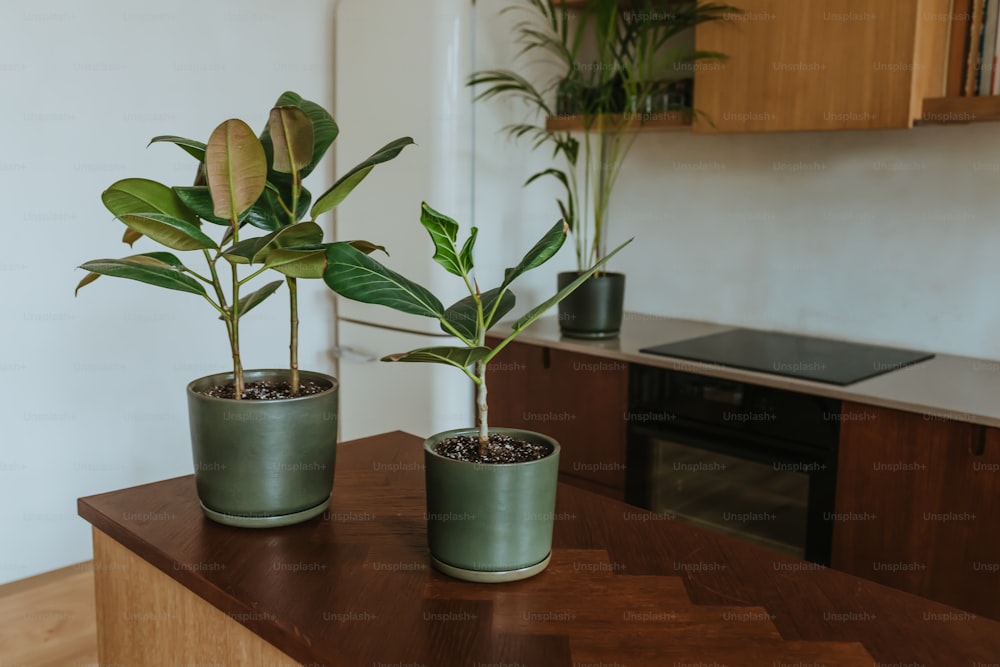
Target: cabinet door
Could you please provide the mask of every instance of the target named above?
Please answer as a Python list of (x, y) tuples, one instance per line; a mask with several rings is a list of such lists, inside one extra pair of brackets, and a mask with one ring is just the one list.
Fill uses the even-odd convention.
[(568, 481), (578, 481), (595, 490), (620, 499), (624, 496), (626, 429), (628, 374), (627, 364), (597, 357), (527, 344), (511, 343), (499, 354), (488, 377), (490, 421), (494, 425), (528, 429), (552, 436), (561, 444), (560, 472)]
[(743, 11), (728, 15), (728, 20), (701, 24), (696, 31), (698, 50), (718, 51), (729, 57), (723, 62), (706, 61), (695, 64), (695, 107), (706, 115), (695, 122), (697, 133), (894, 128), (910, 127), (921, 112), (923, 98), (943, 95), (949, 20), (949, 0), (734, 0), (731, 4)]
[(1000, 536), (1000, 437), (997, 430), (923, 415), (848, 403), (843, 405), (839, 458), (832, 567), (992, 618), (1000, 618)]

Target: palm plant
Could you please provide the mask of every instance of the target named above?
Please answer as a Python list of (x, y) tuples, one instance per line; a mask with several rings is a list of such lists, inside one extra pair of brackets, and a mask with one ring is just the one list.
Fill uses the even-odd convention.
[[(514, 139), (529, 138), (534, 149), (549, 145), (559, 166), (543, 169), (526, 180), (525, 185), (547, 176), (560, 181), (565, 194), (556, 202), (574, 237), (578, 270), (595, 263), (606, 256), (608, 209), (620, 169), (637, 136), (632, 130), (646, 120), (641, 112), (666, 79), (677, 79), (676, 73), (698, 60), (724, 57), (720, 53), (670, 46), (674, 37), (703, 22), (721, 19), (731, 8), (718, 2), (639, 0), (631, 3), (632, 10), (623, 13), (617, 0), (588, 0), (581, 11), (569, 10), (561, 0), (527, 0), (503, 10), (527, 15), (514, 26), (521, 48), (517, 58), (530, 56), (555, 67), (557, 73), (548, 80), (535, 83), (515, 71), (499, 69), (474, 72), (468, 84), (483, 87), (475, 99), (510, 98), (523, 102), (533, 114), (532, 120), (506, 126), (505, 131)], [(545, 120), (565, 114), (578, 115), (582, 123), (579, 140), (569, 130), (547, 129)], [(694, 109), (677, 107), (675, 112), (693, 114)]]
[[(206, 143), (171, 135), (156, 136), (150, 143), (172, 142), (198, 161), (194, 185), (172, 187), (144, 178), (127, 178), (114, 183), (101, 195), (104, 206), (127, 227), (121, 240), (130, 246), (145, 236), (170, 250), (189, 251), (202, 256), (206, 269), (198, 273), (170, 251), (147, 252), (118, 259), (99, 259), (86, 262), (80, 267), (88, 271), (76, 291), (103, 275), (123, 278), (197, 295), (207, 301), (225, 324), (233, 368), (233, 399), (242, 400), (245, 386), (240, 344), (240, 319), (286, 283), (290, 295), (289, 382), (291, 396), (299, 394), (297, 281), (301, 278), (321, 279), (325, 266), (327, 244), (322, 243), (323, 231), (315, 218), (337, 207), (377, 165), (393, 159), (413, 140), (406, 136), (387, 144), (343, 176), (312, 202), (312, 195), (303, 185), (340, 132), (333, 118), (321, 106), (289, 91), (279, 97), (259, 138), (243, 120), (230, 119), (217, 126)], [(244, 290), (251, 281), (270, 270), (284, 276), (251, 292)], [(347, 243), (366, 254), (382, 248), (367, 241), (352, 241)], [(218, 242), (203, 230), (203, 222), (220, 230)], [(268, 233), (252, 237), (244, 234), (248, 226)]]

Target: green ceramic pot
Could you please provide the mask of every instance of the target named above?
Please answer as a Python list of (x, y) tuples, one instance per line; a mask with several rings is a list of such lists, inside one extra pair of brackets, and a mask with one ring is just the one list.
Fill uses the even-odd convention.
[[(569, 337), (594, 339), (613, 338), (619, 335), (624, 311), (625, 274), (609, 272), (594, 276), (587, 280), (558, 305), (558, 318), (562, 335)], [(562, 272), (557, 275), (557, 285), (560, 290), (579, 277), (579, 272)]]
[(433, 449), (441, 440), (460, 435), (478, 435), (478, 429), (461, 429), (438, 433), (424, 442), (426, 472), (428, 541), (433, 564), (439, 570), (450, 576), (468, 581), (485, 582), (504, 582), (527, 578), (544, 570), (550, 560), (560, 447), (554, 439), (530, 431), (496, 428), (490, 431), (547, 445), (552, 451), (549, 455), (536, 461), (513, 464), (475, 464), (451, 459), (435, 453)]
[[(327, 386), (327, 390), (316, 394), (281, 400), (258, 401), (214, 398), (199, 392), (207, 388), (232, 382), (232, 373), (217, 374), (192, 381), (187, 388), (190, 426), (197, 490), (205, 515), (222, 524), (245, 527), (267, 527), (289, 525), (307, 520), (323, 512), (329, 505), (335, 469), (338, 407), (338, 382), (334, 377), (318, 373), (300, 370), (300, 377)], [(288, 370), (246, 370), (245, 381), (287, 380)]]

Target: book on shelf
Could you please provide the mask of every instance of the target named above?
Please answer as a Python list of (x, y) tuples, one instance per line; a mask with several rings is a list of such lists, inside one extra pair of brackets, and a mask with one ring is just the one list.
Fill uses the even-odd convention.
[(966, 58), (964, 96), (972, 96), (977, 94), (978, 73), (980, 66), (979, 54), (982, 35), (983, 15), (985, 0), (972, 0), (972, 6), (970, 11), (969, 36), (968, 42), (969, 46)]
[(957, 97), (964, 94), (964, 85), (967, 68), (967, 55), (969, 47), (969, 39), (972, 5), (972, 0), (954, 0), (952, 6), (951, 17), (951, 29), (949, 37), (948, 56), (948, 67), (946, 73), (946, 90), (945, 95), (949, 97)]
[(978, 74), (977, 95), (991, 95), (993, 78), (995, 54), (997, 43), (997, 25), (999, 0), (986, 0), (984, 10), (984, 18), (980, 51), (980, 66)]

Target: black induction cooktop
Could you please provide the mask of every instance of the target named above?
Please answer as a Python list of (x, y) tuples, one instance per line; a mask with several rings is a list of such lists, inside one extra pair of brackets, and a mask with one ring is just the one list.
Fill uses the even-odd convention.
[(922, 352), (781, 333), (747, 329), (737, 329), (724, 332), (642, 349), (642, 352), (778, 375), (844, 386), (932, 358), (933, 354)]

